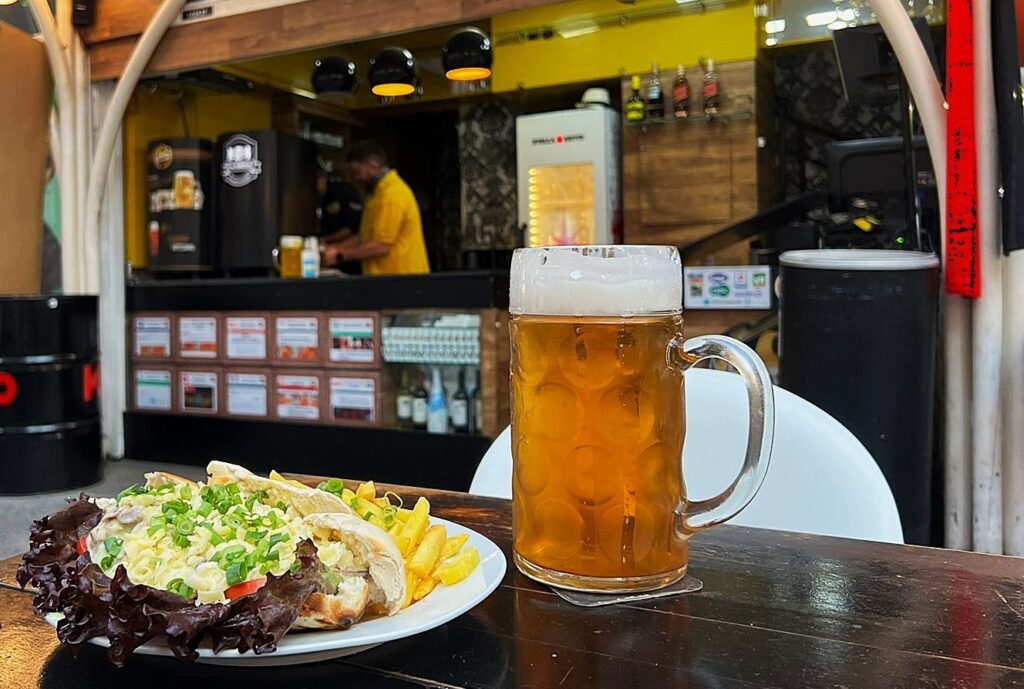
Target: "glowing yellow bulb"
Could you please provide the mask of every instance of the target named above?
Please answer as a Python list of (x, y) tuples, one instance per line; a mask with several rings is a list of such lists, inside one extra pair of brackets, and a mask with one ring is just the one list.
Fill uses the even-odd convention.
[(386, 83), (373, 86), (371, 90), (374, 95), (385, 97), (394, 97), (410, 95), (415, 91), (415, 87), (411, 84), (399, 83)]
[(482, 67), (466, 67), (449, 70), (445, 73), (447, 78), (454, 81), (472, 81), (485, 79), (491, 76), (491, 69)]

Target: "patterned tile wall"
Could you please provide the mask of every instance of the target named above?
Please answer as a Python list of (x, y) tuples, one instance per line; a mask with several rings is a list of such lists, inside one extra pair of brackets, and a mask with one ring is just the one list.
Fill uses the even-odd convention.
[(461, 173), (461, 221), (463, 250), (498, 249), (510, 249), (519, 246), (515, 142), (515, 124), (516, 112), (506, 103), (496, 101), (481, 105), (466, 106), (462, 108), (458, 125), (459, 143), (459, 165)]

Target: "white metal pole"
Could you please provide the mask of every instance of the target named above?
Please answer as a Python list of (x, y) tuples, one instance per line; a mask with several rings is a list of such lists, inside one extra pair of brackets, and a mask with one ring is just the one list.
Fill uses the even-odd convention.
[(975, 111), (977, 131), (978, 191), (978, 224), (980, 237), (982, 296), (974, 302), (973, 337), (974, 374), (972, 383), (973, 417), (972, 463), (973, 475), (973, 546), (978, 552), (1003, 553), (1001, 398), (1002, 349), (1003, 345), (1003, 291), (998, 165), (998, 140), (996, 116), (991, 31), (991, 0), (974, 0), (975, 89)]
[(78, 222), (81, 217), (78, 212), (77, 199), (76, 158), (78, 153), (74, 138), (75, 128), (75, 97), (70, 62), (66, 53), (63, 49), (55, 18), (45, 0), (29, 0), (29, 8), (44, 40), (44, 44), (54, 79), (59, 110), (60, 138), (59, 147), (61, 158), (58, 168), (62, 171), (61, 186), (61, 225), (62, 275), (65, 294), (80, 292), (80, 275), (78, 267)]
[(1018, 250), (1009, 255), (1004, 264), (1004, 323), (1003, 380), (1004, 386), (1003, 407), (1003, 432), (1004, 512), (1003, 517), (1005, 554), (1024, 557), (1024, 316), (1024, 251)]
[[(87, 188), (90, 172), (89, 166), (92, 148), (92, 113), (91, 80), (87, 53), (79, 36), (72, 34), (69, 49), (73, 70), (76, 105), (75, 141), (78, 152), (76, 163), (77, 194), (77, 217), (86, 218), (86, 198), (83, 192)], [(86, 236), (80, 232), (80, 244), (79, 261), (82, 282), (81, 287), (82, 291), (88, 294), (99, 294), (99, 247), (97, 238)], [(83, 229), (84, 222), (78, 228)]]

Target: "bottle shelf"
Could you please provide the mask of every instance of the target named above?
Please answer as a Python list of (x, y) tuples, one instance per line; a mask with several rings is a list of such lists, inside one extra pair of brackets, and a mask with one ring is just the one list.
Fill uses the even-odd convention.
[(753, 111), (747, 110), (739, 111), (725, 111), (712, 115), (705, 115), (701, 113), (691, 113), (688, 118), (678, 118), (671, 116), (653, 119), (647, 119), (636, 122), (625, 122), (625, 127), (645, 130), (650, 127), (675, 126), (683, 126), (697, 124), (713, 125), (719, 122), (743, 121), (752, 119), (754, 115)]

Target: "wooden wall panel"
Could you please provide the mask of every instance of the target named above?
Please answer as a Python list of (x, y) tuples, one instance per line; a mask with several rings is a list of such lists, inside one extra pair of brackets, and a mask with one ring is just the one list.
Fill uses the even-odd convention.
[[(683, 246), (735, 221), (754, 214), (768, 202), (759, 170), (758, 132), (759, 128), (755, 62), (744, 61), (718, 65), (724, 98), (723, 111), (750, 111), (748, 119), (704, 123), (699, 96), (701, 73), (696, 65), (686, 68), (694, 96), (691, 121), (623, 127), (623, 201), (625, 236), (629, 243), (665, 243)], [(669, 100), (675, 71), (667, 65), (662, 75), (664, 92)], [(729, 253), (729, 259), (744, 262), (746, 247), (739, 247)], [(623, 98), (628, 98), (631, 92), (628, 77), (622, 80)], [(651, 75), (644, 74), (645, 85)]]
[[(375, 37), (485, 18), (501, 12), (552, 4), (557, 0), (308, 0), (300, 3), (170, 29), (147, 67), (147, 74), (175, 71), (357, 41)], [(157, 0), (99, 0), (96, 25), (83, 35), (89, 44), (93, 81), (101, 81), (118, 77), (134, 46), (137, 34), (142, 31), (158, 4)]]

